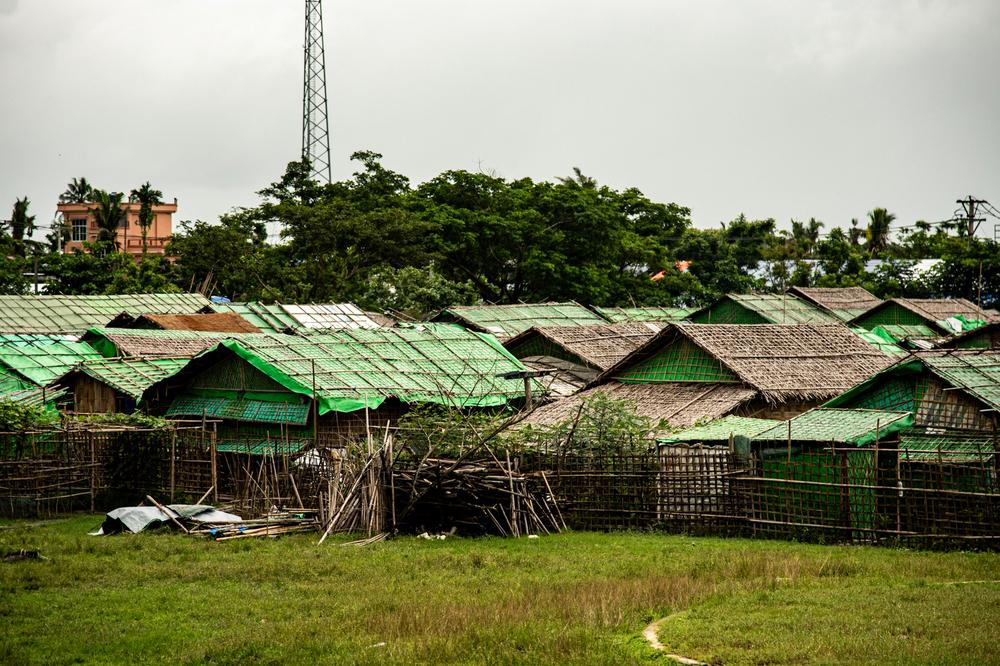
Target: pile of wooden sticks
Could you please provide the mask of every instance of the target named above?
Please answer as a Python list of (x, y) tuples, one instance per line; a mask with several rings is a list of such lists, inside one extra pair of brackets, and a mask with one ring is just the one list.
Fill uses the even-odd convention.
[(204, 523), (190, 529), (188, 533), (207, 536), (217, 541), (256, 537), (270, 537), (303, 532), (315, 532), (320, 528), (315, 509), (293, 509), (273, 512), (261, 517), (233, 523), (219, 524)]
[(549, 534), (566, 528), (546, 478), (528, 478), (508, 459), (504, 461), (495, 458), (478, 460), (424, 459), (407, 467), (398, 462), (393, 475), (397, 507), (401, 507), (398, 524), (440, 531), (456, 528), (466, 534), (492, 534), (517, 537), (532, 534)]

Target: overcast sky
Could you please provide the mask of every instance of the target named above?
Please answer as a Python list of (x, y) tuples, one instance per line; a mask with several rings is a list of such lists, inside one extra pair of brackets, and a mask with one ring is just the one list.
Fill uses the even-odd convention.
[[(509, 178), (554, 179), (575, 167), (616, 189), (635, 185), (653, 199), (690, 206), (696, 226), (714, 226), (743, 212), (754, 218), (773, 217), (781, 223), (813, 216), (834, 227), (881, 205), (896, 213), (900, 223), (948, 218), (958, 197), (973, 194), (1000, 204), (1000, 3), (995, 0), (601, 0), (325, 0), (324, 5), (334, 178), (347, 178), (354, 169), (347, 156), (358, 149), (382, 152), (385, 165), (420, 183), (447, 169), (482, 169)], [(84, 176), (103, 189), (126, 191), (147, 180), (179, 203), (178, 219), (215, 220), (230, 207), (256, 204), (255, 192), (278, 177), (300, 151), (304, 2), (295, 0), (0, 0), (0, 218), (7, 218), (15, 197), (28, 195), (40, 222), (51, 220), (58, 195), (72, 177)], [(992, 237), (994, 218), (982, 230)]]

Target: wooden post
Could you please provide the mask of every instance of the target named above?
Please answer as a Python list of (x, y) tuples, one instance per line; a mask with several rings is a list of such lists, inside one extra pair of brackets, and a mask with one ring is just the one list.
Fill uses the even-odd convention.
[(96, 507), (95, 498), (97, 482), (96, 473), (97, 475), (96, 447), (92, 431), (88, 431), (88, 435), (90, 450), (91, 465), (90, 484), (90, 509), (91, 513), (95, 513)]
[(210, 444), (211, 478), (213, 497), (214, 503), (218, 504), (218, 489), (217, 466), (217, 446), (216, 433), (213, 431), (210, 436)]
[(524, 377), (525, 403), (526, 408), (529, 412), (532, 408), (533, 404), (532, 396), (531, 379), (528, 375)]
[(896, 457), (896, 483), (898, 491), (897, 490), (896, 507), (896, 531), (898, 534), (901, 530), (901, 506), (904, 493), (901, 475), (901, 452), (897, 444)]
[(312, 407), (313, 417), (314, 439), (314, 449), (318, 449), (318, 403), (316, 383), (315, 359), (311, 359), (312, 391)]
[(174, 504), (175, 498), (176, 461), (176, 430), (172, 430), (171, 435), (170, 462), (170, 502)]

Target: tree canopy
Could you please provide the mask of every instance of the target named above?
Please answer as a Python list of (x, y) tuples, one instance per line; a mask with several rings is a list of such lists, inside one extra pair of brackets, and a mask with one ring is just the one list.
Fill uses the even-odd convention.
[[(87, 254), (45, 255), (44, 266), (53, 290), (65, 293), (107, 293), (111, 290), (197, 289), (239, 300), (302, 302), (357, 302), (360, 306), (416, 317), (448, 305), (480, 301), (496, 303), (569, 300), (604, 306), (705, 304), (728, 292), (783, 291), (791, 286), (863, 286), (881, 296), (967, 297), (990, 308), (1000, 299), (1000, 253), (995, 242), (960, 235), (958, 227), (921, 222), (894, 230), (895, 215), (884, 207), (873, 207), (862, 226), (856, 218), (843, 227), (813, 218), (792, 221), (782, 230), (774, 219), (751, 219), (741, 215), (710, 229), (693, 228), (688, 207), (653, 201), (636, 188), (615, 189), (574, 167), (571, 175), (548, 182), (461, 170), (446, 171), (418, 185), (384, 165), (380, 154), (363, 150), (351, 156), (358, 167), (350, 179), (325, 185), (310, 179), (308, 162), (292, 161), (278, 180), (259, 191), (260, 204), (223, 215), (218, 222), (192, 221), (179, 223), (167, 250), (170, 261), (150, 256), (138, 264), (126, 256), (114, 257), (123, 196), (92, 188), (85, 178), (73, 179), (61, 199), (93, 202), (100, 235)], [(128, 200), (139, 203), (144, 238), (162, 194), (147, 182), (131, 191)], [(0, 267), (0, 289), (18, 291), (16, 238), (7, 236), (7, 267)], [(933, 270), (916, 271), (916, 261), (938, 258)], [(279, 243), (268, 243), (267, 229), (280, 229)], [(55, 229), (48, 240), (58, 246)]]

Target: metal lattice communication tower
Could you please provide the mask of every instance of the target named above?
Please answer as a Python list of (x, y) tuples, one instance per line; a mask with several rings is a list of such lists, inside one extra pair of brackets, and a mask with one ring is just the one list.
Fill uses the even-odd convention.
[(325, 76), (325, 56), (323, 32), (321, 0), (305, 0), (304, 82), (303, 105), (303, 129), (302, 156), (311, 162), (311, 176), (318, 181), (327, 183), (331, 182), (331, 165), (328, 115)]

